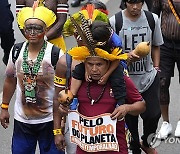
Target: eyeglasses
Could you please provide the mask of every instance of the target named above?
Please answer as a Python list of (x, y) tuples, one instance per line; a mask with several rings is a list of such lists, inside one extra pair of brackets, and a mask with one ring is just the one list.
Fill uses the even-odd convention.
[(45, 32), (44, 31), (44, 30), (43, 26), (34, 24), (29, 24), (31, 25), (26, 25), (25, 28), (25, 33), (30, 34), (37, 34)]

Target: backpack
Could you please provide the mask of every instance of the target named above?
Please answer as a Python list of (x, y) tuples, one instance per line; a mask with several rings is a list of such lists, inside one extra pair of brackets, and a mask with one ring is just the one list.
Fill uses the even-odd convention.
[[(51, 53), (51, 63), (55, 70), (56, 67), (56, 64), (59, 58), (59, 54), (60, 50), (59, 48), (53, 45)], [(15, 44), (12, 50), (12, 60), (15, 65), (15, 63), (16, 61), (19, 55), (19, 54), (24, 42), (19, 43)]]
[[(121, 11), (115, 14), (115, 25), (116, 31), (115, 29), (116, 33), (116, 34), (120, 35), (119, 34), (120, 29), (121, 30), (123, 23), (122, 15), (122, 11)], [(144, 11), (149, 25), (152, 32), (152, 36), (153, 36), (155, 27), (155, 21), (152, 13), (148, 11), (144, 10), (142, 11)]]

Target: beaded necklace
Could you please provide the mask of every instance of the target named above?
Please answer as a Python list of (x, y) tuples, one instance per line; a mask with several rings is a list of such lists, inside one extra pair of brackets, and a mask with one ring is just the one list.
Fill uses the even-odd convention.
[(28, 61), (28, 42), (23, 53), (23, 61), (22, 66), (24, 73), (23, 83), (25, 90), (24, 95), (25, 93), (25, 97), (26, 103), (36, 103), (36, 98), (35, 94), (36, 94), (35, 90), (36, 86), (36, 78), (44, 56), (46, 47), (47, 46), (47, 42), (44, 42), (43, 46), (40, 51), (37, 57), (37, 59), (35, 63), (31, 60), (32, 61)]
[(91, 101), (91, 105), (92, 105), (100, 100), (103, 95), (104, 92), (106, 87), (106, 84), (104, 85), (99, 96), (98, 95), (97, 99), (94, 100), (90, 94), (90, 83), (92, 82), (88, 82), (87, 89), (87, 95), (88, 97)]

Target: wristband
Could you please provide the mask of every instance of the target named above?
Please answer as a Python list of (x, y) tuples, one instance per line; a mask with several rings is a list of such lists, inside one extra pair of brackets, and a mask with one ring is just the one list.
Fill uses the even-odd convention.
[(65, 78), (61, 78), (55, 75), (54, 78), (54, 84), (59, 87), (60, 86), (65, 86), (66, 83), (66, 79)]
[(154, 66), (154, 68), (158, 71), (156, 72), (161, 72), (161, 71), (158, 66)]
[(57, 7), (57, 14), (61, 13), (66, 14), (69, 12), (69, 5), (67, 4), (58, 4)]
[(54, 136), (59, 135), (63, 134), (62, 133), (62, 130), (60, 129), (55, 129), (53, 130)]
[(6, 104), (2, 103), (1, 106), (2, 109), (8, 109), (9, 105), (10, 104)]

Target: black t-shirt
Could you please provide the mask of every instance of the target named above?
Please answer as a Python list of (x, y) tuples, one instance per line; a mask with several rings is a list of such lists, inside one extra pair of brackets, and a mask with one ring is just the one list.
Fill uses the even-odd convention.
[[(110, 76), (109, 79), (112, 89), (113, 95), (114, 93), (114, 97), (117, 101), (117, 104), (120, 105), (124, 104), (125, 102), (126, 92), (126, 88), (124, 78), (123, 70), (124, 70), (122, 65), (120, 63), (118, 66), (113, 72)], [(77, 65), (76, 64), (75, 68), (72, 73), (72, 77), (78, 80), (84, 80), (85, 78), (85, 68), (84, 63), (81, 63)]]

